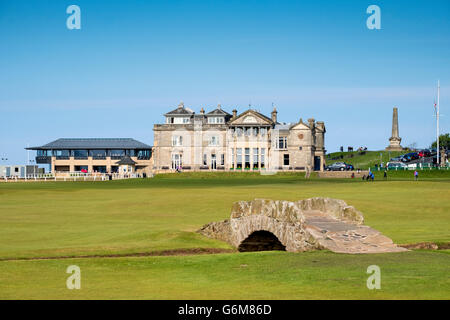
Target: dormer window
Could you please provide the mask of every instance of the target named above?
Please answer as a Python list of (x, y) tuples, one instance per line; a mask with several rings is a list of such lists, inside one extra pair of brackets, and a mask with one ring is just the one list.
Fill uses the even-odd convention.
[(190, 117), (167, 117), (166, 119), (166, 123), (171, 124), (186, 124), (190, 123)]
[(224, 122), (224, 117), (208, 117), (208, 123), (211, 124), (223, 124)]

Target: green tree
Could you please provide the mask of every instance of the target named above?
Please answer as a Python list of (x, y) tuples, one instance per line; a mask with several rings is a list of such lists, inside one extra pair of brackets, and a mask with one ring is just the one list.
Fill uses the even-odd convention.
[[(444, 134), (441, 134), (439, 137), (439, 143), (440, 147), (447, 148), (445, 149), (450, 149), (450, 134), (448, 133)], [(436, 148), (437, 142), (438, 141), (434, 141), (431, 146), (432, 148)]]

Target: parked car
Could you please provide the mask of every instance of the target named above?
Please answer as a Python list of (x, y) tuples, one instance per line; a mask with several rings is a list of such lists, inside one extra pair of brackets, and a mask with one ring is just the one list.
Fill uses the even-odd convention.
[(329, 171), (340, 171), (353, 170), (353, 166), (344, 162), (336, 162), (331, 165), (326, 167), (326, 170)]
[(408, 162), (414, 160), (419, 159), (419, 157), (418, 153), (414, 152), (410, 153), (403, 155), (402, 160), (400, 161), (404, 162)]
[(423, 158), (424, 157), (430, 157), (431, 155), (431, 151), (427, 149), (423, 149), (425, 150), (422, 150), (418, 153), (419, 157)]
[(389, 160), (393, 162), (397, 162), (401, 161), (401, 160), (403, 156), (398, 156), (396, 157), (392, 158)]
[(407, 165), (401, 162), (388, 162), (387, 164), (387, 168), (390, 169), (402, 168), (406, 168), (407, 166)]

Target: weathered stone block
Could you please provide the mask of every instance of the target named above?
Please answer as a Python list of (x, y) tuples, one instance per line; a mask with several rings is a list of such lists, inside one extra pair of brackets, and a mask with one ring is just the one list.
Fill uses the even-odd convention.
[[(241, 248), (246, 251), (250, 251), (252, 244), (257, 248), (284, 248), (288, 251), (295, 252), (323, 249), (327, 249), (337, 252), (360, 253), (385, 252), (395, 252), (405, 250), (396, 246), (392, 241), (375, 230), (365, 226), (361, 226), (364, 220), (362, 213), (353, 207), (348, 205), (342, 200), (327, 198), (312, 198), (293, 202), (280, 200), (258, 199), (251, 201), (241, 201), (233, 203), (230, 219), (219, 222), (212, 222), (202, 227), (198, 232), (208, 237), (228, 242), (237, 248)], [(272, 238), (264, 238), (268, 231), (278, 239), (279, 243)], [(251, 240), (246, 241), (250, 236)], [(240, 246), (245, 240), (245, 244)], [(257, 244), (257, 240), (262, 242)]]

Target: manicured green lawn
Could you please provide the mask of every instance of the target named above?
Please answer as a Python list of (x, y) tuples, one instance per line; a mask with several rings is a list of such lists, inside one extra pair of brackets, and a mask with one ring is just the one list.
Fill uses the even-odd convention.
[[(233, 201), (261, 198), (295, 200), (318, 196), (323, 196), (343, 199), (363, 212), (367, 224), (383, 232), (397, 243), (436, 242), (450, 242), (450, 177), (449, 173), (423, 174), (417, 183), (406, 175), (390, 176), (388, 181), (365, 182), (360, 180), (318, 179), (304, 180), (303, 175), (289, 174), (270, 176), (239, 174), (174, 174), (143, 180), (90, 182), (0, 183), (0, 258), (64, 256), (145, 252), (187, 248), (230, 248), (227, 244), (208, 239), (195, 233), (203, 224), (228, 218)], [(368, 255), (342, 255), (325, 252), (295, 254), (283, 252), (222, 254), (216, 255), (130, 258), (101, 258), (19, 261), (0, 261), (0, 298), (237, 298), (442, 298), (449, 298), (448, 274), (450, 262), (448, 251), (429, 252), (415, 251), (398, 254)], [(71, 264), (80, 265), (83, 275), (83, 289), (77, 292), (65, 289), (65, 268)], [(374, 292), (365, 288), (366, 268), (371, 264), (378, 264), (382, 269), (383, 279), (382, 290)]]
[[(314, 252), (298, 254), (283, 252), (244, 253), (190, 256), (131, 258), (50, 260), (1, 262), (0, 287), (0, 299), (24, 298), (28, 299), (220, 299), (448, 299), (450, 290), (449, 266), (450, 256), (447, 252), (416, 251), (403, 253), (367, 255), (346, 255), (327, 252)], [(67, 274), (65, 269), (70, 265), (78, 265), (81, 270), (81, 290), (67, 290), (66, 285)], [(366, 285), (368, 275), (366, 268), (371, 265), (380, 266), (381, 276), (381, 290), (369, 290)]]

